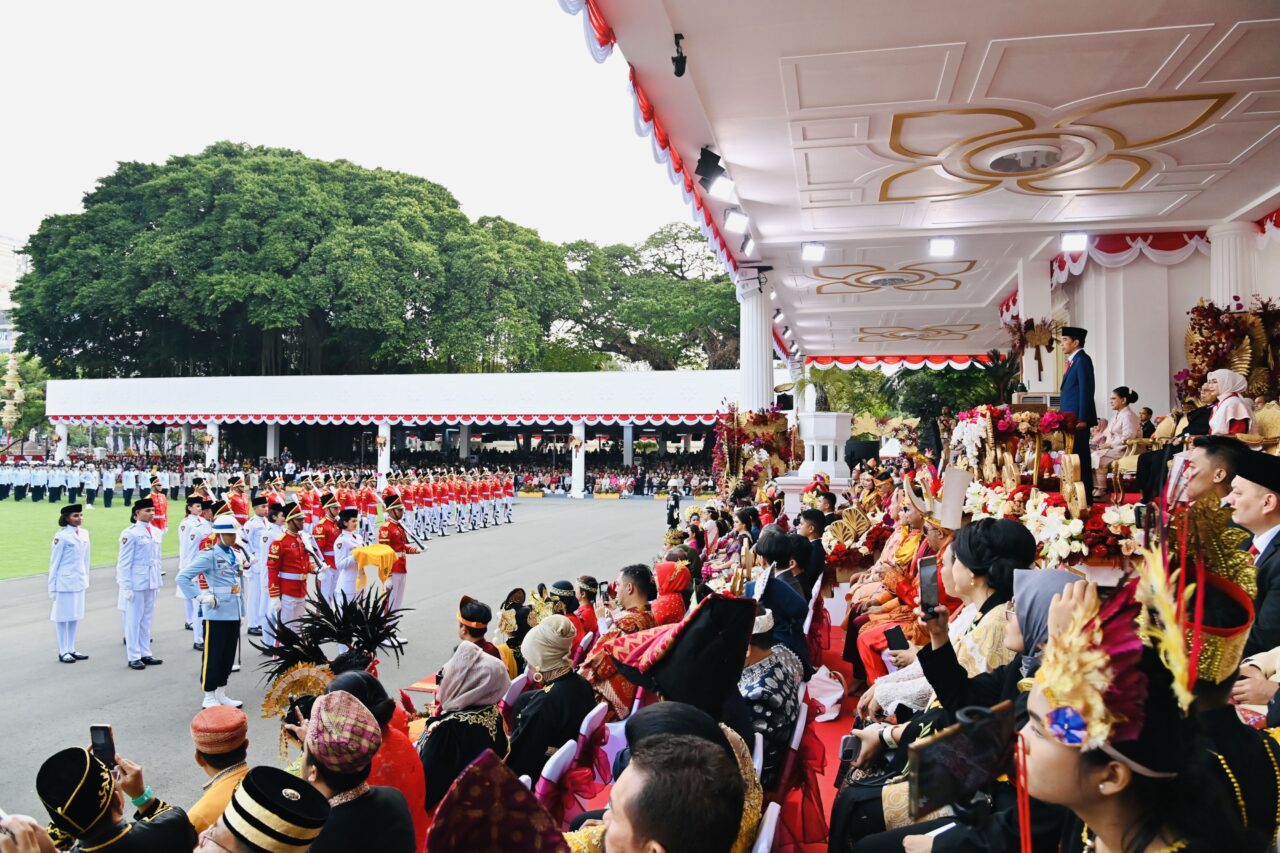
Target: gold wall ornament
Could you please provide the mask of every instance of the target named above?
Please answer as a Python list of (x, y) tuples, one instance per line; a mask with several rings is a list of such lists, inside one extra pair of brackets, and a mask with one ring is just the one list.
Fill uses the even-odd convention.
[[(1042, 120), (1017, 110), (990, 108), (958, 108), (896, 114), (892, 117), (887, 148), (914, 165), (889, 175), (880, 185), (880, 202), (957, 199), (1005, 187), (1029, 194), (1057, 196), (1071, 191), (1118, 192), (1131, 188), (1153, 168), (1152, 162), (1139, 151), (1187, 136), (1204, 126), (1233, 98), (1232, 93), (1142, 97), (1111, 101), (1058, 117), (1051, 115)], [(1040, 162), (1023, 169), (1003, 170), (996, 167), (1002, 158), (1034, 149), (1046, 155)], [(914, 140), (953, 140), (945, 144), (922, 145)]]
[(972, 271), (977, 265), (977, 260), (917, 261), (891, 268), (873, 264), (843, 264), (815, 266), (811, 276), (824, 282), (815, 289), (817, 293), (825, 295), (843, 295), (886, 291), (891, 289), (903, 292), (941, 292), (957, 290), (961, 285), (960, 276)]
[(864, 343), (880, 343), (910, 341), (961, 341), (967, 339), (970, 333), (980, 328), (980, 324), (933, 324), (920, 327), (894, 326), (872, 326), (859, 328), (857, 341)]

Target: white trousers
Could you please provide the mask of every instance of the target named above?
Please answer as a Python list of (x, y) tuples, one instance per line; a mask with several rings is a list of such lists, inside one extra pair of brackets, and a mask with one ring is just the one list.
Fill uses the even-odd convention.
[(252, 569), (244, 576), (245, 606), (245, 615), (248, 627), (253, 628), (261, 627), (262, 621), (261, 610), (266, 590), (265, 584), (262, 583), (264, 571), (260, 569)]
[(392, 611), (400, 608), (404, 599), (407, 574), (401, 573), (393, 573), (386, 583), (387, 597), (388, 606)]
[(75, 652), (76, 637), (78, 626), (78, 621), (57, 621), (55, 625), (59, 649), (59, 656), (65, 655)]
[(151, 656), (152, 623), (155, 609), (156, 590), (135, 590), (132, 599), (126, 603), (125, 617), (126, 645), (128, 660), (133, 661)]

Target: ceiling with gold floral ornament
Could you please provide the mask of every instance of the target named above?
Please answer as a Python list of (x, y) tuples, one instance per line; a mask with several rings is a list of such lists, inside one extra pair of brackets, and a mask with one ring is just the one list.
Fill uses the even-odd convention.
[[(1280, 5), (1272, 0), (1144, 0), (1138, 3), (1086, 0), (1065, 4), (959, 4), (945, 0), (913, 0), (907, 4), (812, 0), (795, 5), (766, 0), (658, 0), (652, 3), (600, 0), (600, 7), (681, 154), (694, 163), (703, 144), (721, 154), (756, 239), (757, 253), (738, 260), (768, 265), (781, 316), (807, 355), (972, 353), (1003, 342), (997, 306), (1023, 268), (1041, 273), (1064, 231), (1117, 232), (1206, 228), (1219, 222), (1262, 216), (1280, 203)], [(962, 342), (890, 336), (857, 341), (863, 328), (920, 328), (979, 324)], [(689, 72), (675, 79), (669, 59), (672, 32), (683, 33)], [(930, 258), (930, 236), (955, 237), (954, 258)], [(824, 242), (827, 254), (816, 264), (801, 260), (802, 242)], [(920, 266), (940, 260), (972, 266), (945, 271)], [(711, 203), (718, 217), (727, 204)]]

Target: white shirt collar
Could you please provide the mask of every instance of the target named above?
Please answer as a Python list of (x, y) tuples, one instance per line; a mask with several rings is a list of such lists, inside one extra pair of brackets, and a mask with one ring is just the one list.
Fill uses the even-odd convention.
[(1257, 550), (1259, 555), (1265, 552), (1269, 544), (1274, 540), (1277, 535), (1280, 535), (1280, 525), (1278, 525), (1253, 538), (1253, 545)]

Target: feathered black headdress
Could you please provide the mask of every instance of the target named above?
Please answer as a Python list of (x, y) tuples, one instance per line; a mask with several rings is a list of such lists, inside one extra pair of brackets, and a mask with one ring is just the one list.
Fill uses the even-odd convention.
[(391, 610), (386, 606), (386, 593), (367, 588), (350, 601), (342, 594), (336, 606), (319, 594), (308, 596), (306, 610), (296, 623), (297, 630), (281, 621), (277, 614), (270, 614), (268, 618), (278, 645), (269, 646), (250, 639), (250, 644), (269, 658), (258, 665), (264, 672), (263, 681), (275, 681), (299, 664), (329, 665), (331, 661), (324, 648), (327, 644), (343, 645), (373, 661), (385, 642), (398, 661), (403, 649), (394, 639), (399, 621), (408, 608)]

